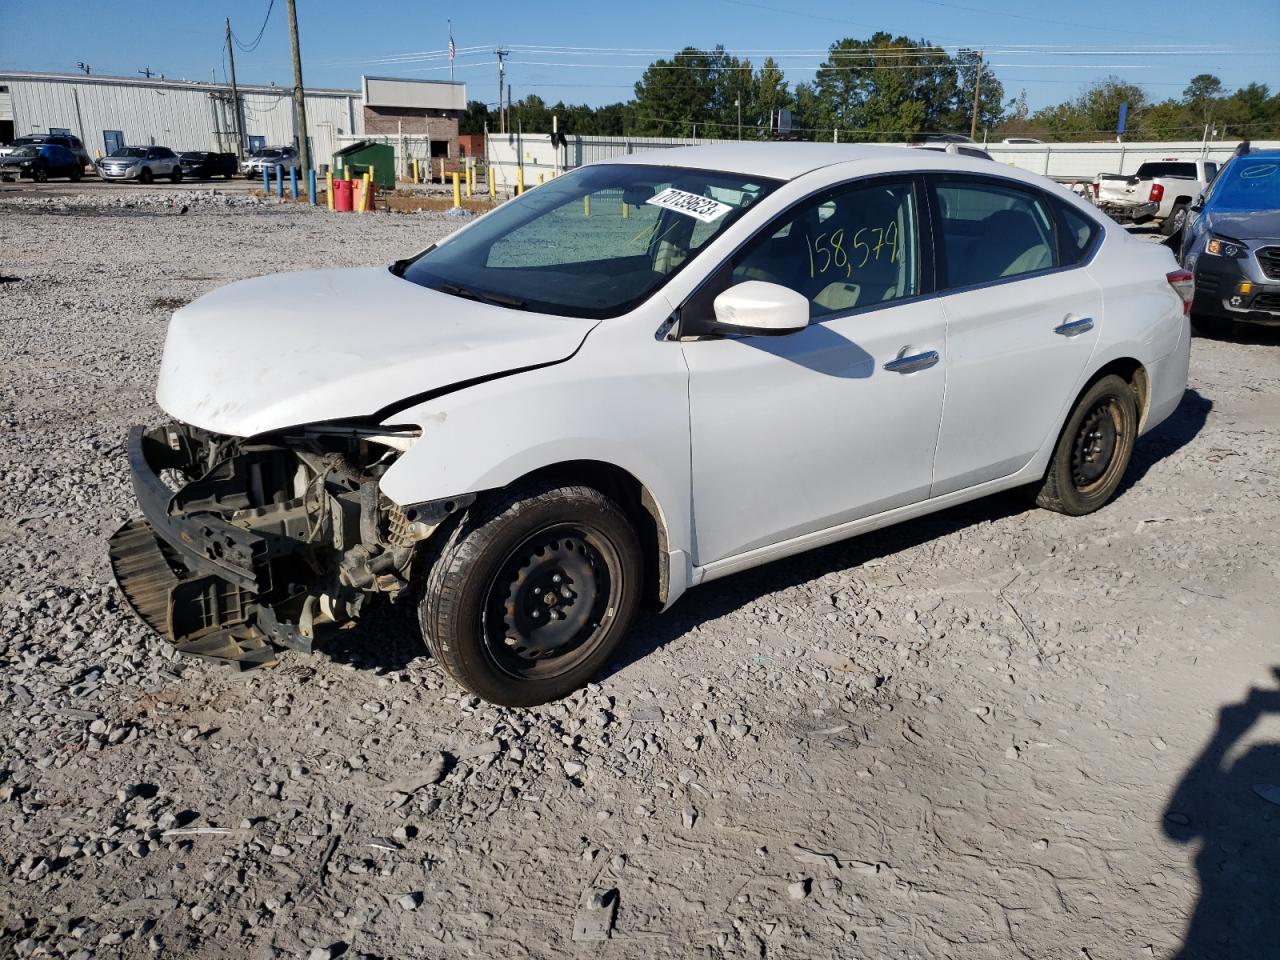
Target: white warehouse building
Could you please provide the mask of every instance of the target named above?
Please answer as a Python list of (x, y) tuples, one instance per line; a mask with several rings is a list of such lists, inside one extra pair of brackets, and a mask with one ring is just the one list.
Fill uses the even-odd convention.
[[(79, 137), (92, 157), (104, 155), (123, 145), (164, 145), (177, 151), (198, 150), (237, 152), (230, 84), (153, 78), (13, 71), (0, 71), (0, 143), (28, 134), (69, 133)], [(262, 147), (289, 145), (296, 142), (292, 88), (239, 84), (238, 93), (245, 152)], [(325, 162), (339, 146), (339, 138), (363, 132), (361, 90), (307, 88), (305, 98), (309, 138), (316, 164)]]

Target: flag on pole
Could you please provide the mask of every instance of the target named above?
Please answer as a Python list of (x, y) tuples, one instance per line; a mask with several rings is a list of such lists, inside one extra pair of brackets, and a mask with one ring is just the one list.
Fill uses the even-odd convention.
[(451, 68), (452, 68), (456, 53), (456, 47), (452, 36), (451, 23), (451, 19), (449, 22), (448, 54)]

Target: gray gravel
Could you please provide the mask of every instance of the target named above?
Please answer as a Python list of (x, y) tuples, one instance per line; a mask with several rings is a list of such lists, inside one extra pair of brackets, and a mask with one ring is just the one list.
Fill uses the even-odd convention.
[[(385, 263), (420, 249), (458, 224), (440, 214), (337, 216), (282, 206), (192, 200), (187, 207), (0, 203), (1, 529), (8, 569), (0, 595), (0, 957), (689, 957), (1160, 957), (1174, 953), (1201, 892), (1189, 839), (1213, 851), (1244, 903), (1235, 940), (1266, 956), (1260, 930), (1280, 914), (1275, 885), (1280, 809), (1235, 780), (1207, 783), (1234, 806), (1227, 840), (1210, 828), (1224, 818), (1179, 786), (1226, 706), (1273, 682), (1280, 537), (1280, 336), (1194, 343), (1191, 391), (1175, 417), (1141, 442), (1127, 487), (1116, 503), (1089, 518), (1065, 519), (1004, 496), (695, 589), (668, 614), (643, 621), (623, 663), (569, 701), (528, 712), (494, 708), (459, 693), (419, 649), (409, 609), (384, 608), (328, 649), (243, 676), (175, 657), (126, 612), (105, 565), (105, 538), (133, 512), (122, 443), (127, 425), (160, 417), (151, 396), (168, 313), (219, 284), (276, 270)], [(611, 942), (573, 944), (575, 922), (591, 889), (617, 890)], [(1271, 715), (1236, 745), (1261, 750), (1280, 725)]]

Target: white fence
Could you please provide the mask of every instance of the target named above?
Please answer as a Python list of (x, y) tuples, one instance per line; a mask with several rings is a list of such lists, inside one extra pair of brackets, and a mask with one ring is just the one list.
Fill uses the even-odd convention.
[[(994, 160), (1061, 180), (1091, 179), (1099, 173), (1133, 173), (1143, 161), (1166, 159), (1192, 160), (1202, 157), (1222, 163), (1231, 157), (1239, 141), (1183, 142), (988, 144), (984, 146)], [(487, 161), (495, 168), (498, 184), (509, 188), (515, 184), (517, 168), (523, 166), (526, 186), (536, 183), (538, 175), (652, 149), (735, 141), (685, 138), (569, 136), (567, 145), (559, 150), (552, 148), (548, 134), (490, 134), (487, 145)], [(1255, 147), (1280, 148), (1280, 141), (1257, 141)]]

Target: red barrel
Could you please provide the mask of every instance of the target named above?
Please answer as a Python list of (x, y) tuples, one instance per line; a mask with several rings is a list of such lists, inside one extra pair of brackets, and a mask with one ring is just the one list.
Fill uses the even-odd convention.
[(333, 180), (334, 196), (334, 210), (340, 212), (353, 212), (353, 182), (348, 180)]

